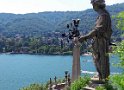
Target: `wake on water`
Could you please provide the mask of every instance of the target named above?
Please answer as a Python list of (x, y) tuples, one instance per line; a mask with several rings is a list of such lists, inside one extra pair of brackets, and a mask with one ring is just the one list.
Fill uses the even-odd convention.
[[(89, 74), (94, 75), (98, 75), (98, 73), (96, 72), (89, 71), (85, 71), (81, 70), (81, 73), (84, 74)], [(115, 72), (111, 72), (111, 75), (117, 74), (121, 74), (122, 73)]]

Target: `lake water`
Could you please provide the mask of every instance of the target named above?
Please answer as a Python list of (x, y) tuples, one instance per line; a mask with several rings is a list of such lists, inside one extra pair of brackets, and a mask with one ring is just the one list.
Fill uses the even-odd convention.
[[(0, 54), (0, 90), (20, 90), (18, 89), (28, 85), (32, 83), (43, 83), (49, 80), (49, 78), (54, 78), (54, 76), (58, 76), (56, 77), (60, 78), (64, 77), (64, 71), (69, 71), (71, 74), (72, 62), (72, 56), (55, 56), (37, 55), (22, 55), (24, 54), (18, 55)], [(93, 63), (92, 58), (91, 56), (81, 56), (81, 61), (80, 59), (81, 65), (81, 69), (87, 71), (96, 71)], [(122, 70), (116, 67), (111, 66), (111, 72), (121, 72)], [(111, 63), (119, 61), (117, 60), (119, 59), (115, 56), (111, 56), (110, 58)]]

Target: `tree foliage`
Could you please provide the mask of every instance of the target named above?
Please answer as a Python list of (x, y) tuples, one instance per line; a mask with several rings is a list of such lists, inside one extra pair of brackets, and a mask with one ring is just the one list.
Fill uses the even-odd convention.
[[(115, 52), (120, 58), (120, 60), (119, 67), (120, 65), (123, 69), (124, 67), (124, 41), (123, 39), (121, 43), (118, 43), (120, 44), (116, 47)], [(120, 12), (116, 17), (117, 21), (117, 27), (122, 30), (124, 30), (124, 12)], [(122, 37), (124, 35), (122, 32)]]
[(124, 11), (122, 12), (120, 12), (116, 17), (118, 24), (117, 22), (117, 27), (122, 30), (124, 30)]
[[(114, 87), (118, 90), (124, 90), (124, 75), (122, 72), (122, 74), (110, 76), (110, 79), (111, 83), (113, 86)], [(119, 64), (118, 62), (118, 66), (119, 66), (124, 69), (124, 40), (122, 40), (117, 47), (113, 47), (115, 48), (114, 54), (115, 53), (119, 56), (120, 60)], [(117, 28), (122, 29), (120, 30), (124, 30), (124, 12), (120, 12), (120, 13), (115, 16), (115, 17), (117, 21)], [(122, 35), (123, 37), (123, 32)]]

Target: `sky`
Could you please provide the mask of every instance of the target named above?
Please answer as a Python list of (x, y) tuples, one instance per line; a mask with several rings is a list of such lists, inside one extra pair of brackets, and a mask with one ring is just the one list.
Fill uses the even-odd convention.
[[(92, 5), (90, 4), (90, 0), (0, 0), (0, 13), (13, 13), (18, 14), (33, 13), (41, 12), (46, 11), (81, 11), (92, 8)], [(124, 1), (124, 0), (106, 0), (106, 4), (108, 5), (112, 5), (118, 3), (123, 3)]]

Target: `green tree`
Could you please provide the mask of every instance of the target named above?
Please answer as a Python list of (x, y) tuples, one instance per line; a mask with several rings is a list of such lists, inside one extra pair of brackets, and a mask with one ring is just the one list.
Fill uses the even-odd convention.
[(124, 30), (124, 11), (122, 12), (121, 12), (116, 16), (117, 20), (117, 26), (116, 24), (117, 28), (118, 28), (122, 30)]
[[(110, 81), (111, 81), (113, 86), (118, 90), (124, 90), (124, 75), (122, 72), (122, 74), (110, 76)], [(122, 40), (116, 48), (115, 46), (115, 50), (114, 53), (115, 53), (119, 56), (120, 60), (119, 64), (118, 62), (118, 66), (119, 66), (124, 69), (124, 40)], [(120, 30), (124, 30), (124, 12), (121, 12), (116, 16), (115, 17), (117, 21), (117, 28), (122, 29)], [(122, 32), (122, 37), (124, 35)]]
[[(115, 53), (119, 56), (120, 60), (120, 63), (118, 65), (123, 68), (124, 68), (124, 40), (122, 40), (122, 43), (121, 41), (117, 47), (116, 46)], [(124, 31), (124, 12), (120, 12), (117, 16), (114, 17), (117, 19), (117, 28), (118, 28)], [(123, 32), (122, 34), (122, 38), (124, 36)]]

